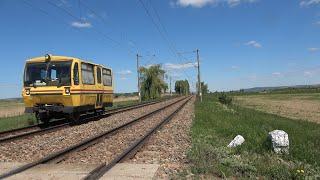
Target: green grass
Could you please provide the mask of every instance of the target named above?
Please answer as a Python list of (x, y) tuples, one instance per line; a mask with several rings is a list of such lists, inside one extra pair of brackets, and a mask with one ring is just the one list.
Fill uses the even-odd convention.
[[(308, 176), (320, 175), (320, 125), (310, 122), (294, 120), (237, 106), (231, 106), (227, 107), (220, 104), (215, 96), (205, 96), (203, 103), (196, 102), (195, 115), (195, 119), (192, 128), (192, 147), (188, 155), (192, 163), (192, 172), (196, 174), (204, 174), (222, 177), (230, 177), (251, 178), (261, 176), (269, 178), (284, 179)], [(290, 155), (277, 155), (273, 153), (267, 141), (268, 132), (276, 129), (284, 130), (289, 134), (290, 144)], [(244, 136), (245, 140), (244, 144), (239, 147), (232, 149), (226, 147), (231, 140), (238, 134)], [(304, 173), (297, 173), (299, 169), (304, 169)]]
[(31, 125), (36, 124), (36, 118), (31, 114), (26, 114), (24, 115), (16, 116), (12, 117), (8, 117), (0, 118), (0, 131), (11, 130), (9, 129), (14, 129)]

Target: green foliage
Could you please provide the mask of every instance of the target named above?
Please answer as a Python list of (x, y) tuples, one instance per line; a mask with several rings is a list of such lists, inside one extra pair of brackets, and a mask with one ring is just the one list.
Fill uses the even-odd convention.
[(130, 93), (114, 93), (114, 97), (117, 98), (122, 96), (125, 97), (131, 97), (138, 96), (138, 92), (132, 92)]
[(179, 80), (175, 82), (175, 91), (177, 94), (184, 95), (188, 95), (190, 93), (190, 89), (189, 82), (186, 80)]
[(14, 129), (27, 126), (30, 125), (36, 124), (36, 119), (33, 114), (26, 114), (17, 116), (10, 117), (6, 117), (0, 118), (0, 131), (6, 131), (4, 130)]
[[(203, 82), (201, 82), (201, 91), (203, 95), (210, 93), (209, 92), (208, 85)], [(199, 86), (198, 85), (199, 83), (196, 84), (197, 88), (198, 90), (199, 88), (198, 89)]]
[[(192, 143), (192, 147), (188, 153), (188, 157), (191, 162), (191, 169), (194, 174), (199, 175), (211, 176), (223, 178), (233, 177), (245, 178), (243, 179), (260, 177), (263, 179), (303, 179), (307, 177), (313, 178), (320, 175), (320, 148), (319, 150), (320, 125), (315, 123), (304, 121), (294, 120), (254, 110), (232, 105), (230, 106), (222, 106), (218, 101), (218, 96), (208, 95), (203, 98), (203, 103), (196, 102), (195, 113), (195, 119), (191, 129)], [(266, 144), (266, 139), (269, 132), (276, 129), (280, 129), (285, 131), (289, 134), (290, 144), (290, 151), (289, 155), (277, 155), (271, 151)], [(227, 148), (228, 143), (239, 133), (245, 138), (245, 143), (236, 148)]]
[(233, 99), (231, 99), (233, 98), (229, 96), (228, 97), (226, 93), (221, 93), (221, 94), (218, 98), (220, 103), (227, 105), (231, 105)]
[(208, 94), (209, 93), (208, 86), (208, 85), (203, 82), (201, 82), (201, 90), (202, 94)]
[(164, 92), (168, 87), (166, 83), (165, 83), (163, 79), (165, 72), (165, 71), (161, 69), (160, 65), (155, 65), (148, 68), (143, 67), (140, 69), (141, 77), (140, 75), (141, 81), (141, 94), (142, 100), (146, 100), (159, 98), (161, 95), (162, 90)]

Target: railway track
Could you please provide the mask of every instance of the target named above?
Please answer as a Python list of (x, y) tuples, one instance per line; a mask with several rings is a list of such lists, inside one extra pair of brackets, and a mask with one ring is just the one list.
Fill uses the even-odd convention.
[(58, 120), (53, 121), (48, 125), (42, 124), (42, 123), (29, 126), (19, 128), (15, 129), (8, 130), (0, 132), (0, 139), (7, 136), (12, 135), (20, 134), (21, 133), (25, 132), (29, 132), (33, 130), (38, 130), (38, 129), (52, 126), (63, 124), (62, 121), (62, 119), (58, 119)]
[(49, 163), (55, 163), (60, 162), (74, 152), (80, 151), (99, 142), (102, 139), (120, 132), (120, 131), (132, 126), (136, 123), (140, 121), (148, 118), (163, 111), (168, 108), (178, 104), (178, 103), (182, 102), (182, 104), (171, 113), (167, 116), (159, 123), (153, 128), (148, 130), (146, 134), (142, 137), (136, 140), (127, 148), (120, 154), (116, 157), (109, 163), (104, 163), (99, 166), (89, 173), (86, 179), (96, 179), (100, 177), (112, 167), (117, 163), (126, 158), (133, 152), (143, 144), (148, 137), (165, 123), (174, 117), (174, 116), (179, 110), (183, 108), (186, 103), (192, 98), (190, 97), (184, 97), (186, 98), (181, 98), (169, 104), (133, 119), (126, 123), (104, 132), (90, 138), (84, 140), (74, 145), (70, 146), (66, 148), (44, 157), (40, 159), (17, 168), (11, 170), (5, 173), (0, 175), (0, 179), (9, 177), (22, 172), (40, 164)]
[[(44, 126), (43, 124), (34, 125), (16, 129), (0, 132), (0, 144), (6, 142), (12, 141), (23, 138), (43, 133), (46, 133), (58, 130), (69, 126), (73, 124), (69, 122), (65, 123), (61, 123), (61, 121), (67, 122), (66, 121), (65, 119), (60, 121), (61, 124), (60, 124), (45, 128), (40, 128)], [(167, 100), (171, 98), (163, 98), (165, 99), (155, 101), (151, 101), (137, 104), (129, 105), (111, 109), (107, 110), (104, 114), (100, 115), (92, 116), (82, 119), (81, 122), (85, 122), (90, 121), (94, 119), (99, 119), (104, 118), (111, 115), (131, 110), (162, 102)], [(58, 123), (56, 122), (52, 122), (52, 124), (54, 123)]]

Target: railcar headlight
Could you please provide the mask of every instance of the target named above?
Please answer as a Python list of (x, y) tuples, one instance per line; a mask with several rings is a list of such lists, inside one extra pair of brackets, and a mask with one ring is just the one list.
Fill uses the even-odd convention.
[(71, 88), (67, 87), (65, 89), (65, 94), (70, 94), (70, 89)]
[(51, 55), (50, 54), (46, 54), (45, 57), (45, 61), (48, 62), (51, 60)]
[(26, 95), (30, 95), (30, 89), (26, 89), (25, 92)]

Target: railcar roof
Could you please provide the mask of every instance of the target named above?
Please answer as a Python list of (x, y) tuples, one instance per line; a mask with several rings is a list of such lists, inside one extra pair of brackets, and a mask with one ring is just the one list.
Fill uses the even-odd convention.
[[(100, 64), (93, 63), (89, 61), (83, 60), (78, 58), (67, 56), (62, 56), (50, 55), (51, 59), (51, 61), (59, 61), (74, 60), (72, 59), (76, 60), (80, 60), (82, 62), (89, 63), (95, 65), (101, 66), (105, 68), (112, 69), (108, 67)], [(27, 62), (45, 62), (45, 56), (38, 56), (40, 57), (36, 57), (28, 59)]]

